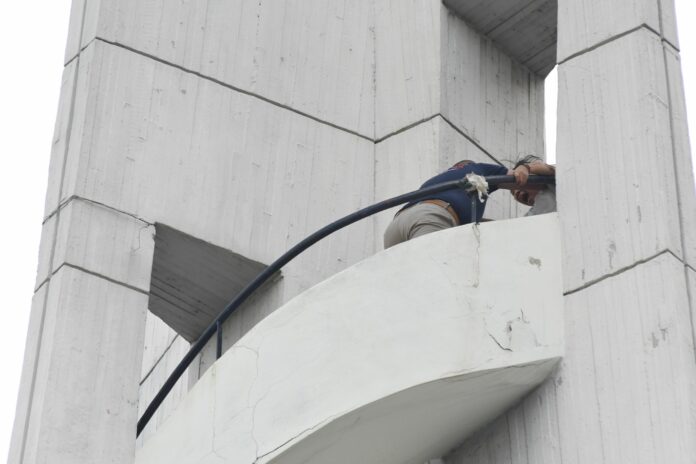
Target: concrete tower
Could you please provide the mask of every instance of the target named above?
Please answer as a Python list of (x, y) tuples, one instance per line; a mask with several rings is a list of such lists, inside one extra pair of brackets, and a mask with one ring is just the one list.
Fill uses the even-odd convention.
[[(9, 463), (223, 463), (378, 462), (399, 464), (438, 459), (448, 464), (692, 462), (696, 451), (696, 377), (693, 316), (696, 309), (696, 207), (672, 0), (357, 0), (74, 0), (51, 163), (39, 264)], [(258, 272), (307, 235), (339, 217), (386, 198), (415, 189), (426, 178), (463, 158), (498, 164), (525, 154), (543, 154), (543, 77), (559, 63), (558, 149), (559, 215), (458, 227), (382, 252), (381, 236), (394, 211), (381, 213), (326, 238), (291, 263), (222, 326), (222, 357), (217, 361), (214, 341), (197, 357), (136, 443), (135, 428), (139, 416), (190, 346), (224, 306)], [(503, 220), (525, 213), (504, 193), (490, 199), (486, 216)]]

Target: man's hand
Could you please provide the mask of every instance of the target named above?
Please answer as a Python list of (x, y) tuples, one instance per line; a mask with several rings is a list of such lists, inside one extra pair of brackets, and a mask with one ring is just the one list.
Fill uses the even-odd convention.
[(530, 166), (526, 164), (522, 164), (514, 169), (512, 173), (515, 179), (515, 184), (520, 187), (526, 185), (529, 176), (531, 172)]

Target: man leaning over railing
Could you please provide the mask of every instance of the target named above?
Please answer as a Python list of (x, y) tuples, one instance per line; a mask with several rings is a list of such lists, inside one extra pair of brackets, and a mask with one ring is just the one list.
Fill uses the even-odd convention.
[[(438, 193), (418, 201), (408, 203), (399, 210), (384, 233), (384, 247), (387, 248), (410, 239), (436, 231), (473, 222), (470, 195), (462, 189), (453, 189)], [(445, 182), (466, 178), (473, 180), (472, 175), (485, 177), (490, 176), (513, 176), (516, 183), (494, 186), (486, 193), (490, 194), (500, 188), (509, 190), (518, 202), (533, 207), (526, 215), (540, 214), (555, 211), (555, 189), (551, 186), (535, 184), (527, 185), (528, 175), (555, 175), (555, 167), (543, 162), (539, 157), (527, 156), (518, 161), (511, 170), (503, 166), (464, 160), (456, 163), (446, 171), (435, 176), (425, 182), (421, 188)], [(480, 202), (476, 207), (475, 222), (482, 221), (487, 195), (482, 195)]]

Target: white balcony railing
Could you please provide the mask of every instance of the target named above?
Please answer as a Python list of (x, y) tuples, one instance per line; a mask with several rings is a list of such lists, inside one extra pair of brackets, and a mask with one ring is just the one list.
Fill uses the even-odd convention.
[(506, 410), (546, 378), (564, 351), (559, 227), (556, 213), (542, 216), (458, 227), (422, 237), (379, 253), (330, 278), (294, 298), (258, 324), (208, 370), (178, 408), (138, 453), (137, 464), (163, 463), (334, 463), (418, 463), (443, 454), (470, 434)]

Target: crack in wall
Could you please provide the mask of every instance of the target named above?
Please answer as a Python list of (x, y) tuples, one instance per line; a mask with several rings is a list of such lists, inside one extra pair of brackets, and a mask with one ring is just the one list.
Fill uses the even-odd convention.
[(55, 216), (71, 203), (74, 201), (81, 201), (105, 208), (111, 211), (119, 213), (128, 216), (149, 226), (153, 226), (156, 224), (147, 220), (133, 213), (128, 212), (99, 201), (94, 200), (75, 194), (61, 201), (56, 209), (44, 218), (42, 224), (44, 224), (50, 219)]
[(501, 349), (506, 351), (510, 352), (514, 351), (511, 348), (503, 346), (494, 335), (487, 331), (487, 332), (489, 336)]

